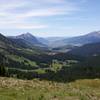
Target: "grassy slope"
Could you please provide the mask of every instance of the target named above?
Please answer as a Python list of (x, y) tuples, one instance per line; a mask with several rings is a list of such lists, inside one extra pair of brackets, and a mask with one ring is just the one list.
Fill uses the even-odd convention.
[[(24, 69), (35, 69), (40, 65), (37, 65), (38, 58), (40, 57), (37, 57), (41, 55), (39, 54), (44, 54), (45, 51), (41, 50), (43, 49), (35, 46), (29, 47), (26, 43), (26, 45), (22, 43), (24, 42), (19, 43), (22, 45), (17, 44), (17, 42), (12, 41), (1, 34), (0, 35), (0, 62), (1, 60), (0, 65), (4, 65), (5, 67), (16, 68), (18, 67)], [(23, 46), (25, 45), (26, 47)]]
[(68, 83), (59, 83), (48, 81), (41, 81), (36, 79), (32, 80), (28, 81), (30, 80), (21, 80), (17, 79), (0, 77), (0, 100), (100, 100), (100, 79), (89, 80), (87, 79), (82, 80), (78, 80), (74, 82)]

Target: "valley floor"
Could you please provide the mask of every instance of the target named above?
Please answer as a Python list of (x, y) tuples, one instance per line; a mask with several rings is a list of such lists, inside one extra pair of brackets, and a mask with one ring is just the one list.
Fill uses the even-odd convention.
[(0, 77), (0, 100), (100, 100), (100, 79), (91, 79), (77, 80), (73, 82), (67, 83), (59, 83), (48, 81), (42, 81), (37, 79), (29, 80), (23, 80), (11, 78), (4, 77)]

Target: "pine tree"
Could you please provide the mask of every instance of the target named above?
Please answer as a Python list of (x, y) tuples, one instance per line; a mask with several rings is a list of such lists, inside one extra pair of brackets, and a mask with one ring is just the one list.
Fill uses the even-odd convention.
[(4, 66), (0, 66), (0, 76), (5, 76), (6, 72), (6, 70)]

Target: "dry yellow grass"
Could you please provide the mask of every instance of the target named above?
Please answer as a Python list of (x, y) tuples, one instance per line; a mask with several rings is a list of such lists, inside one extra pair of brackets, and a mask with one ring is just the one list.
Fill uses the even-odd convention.
[(74, 82), (68, 83), (60, 83), (48, 81), (41, 81), (37, 79), (31, 80), (23, 80), (11, 78), (4, 77), (0, 77), (0, 100), (100, 100), (100, 79), (90, 79), (78, 80)]

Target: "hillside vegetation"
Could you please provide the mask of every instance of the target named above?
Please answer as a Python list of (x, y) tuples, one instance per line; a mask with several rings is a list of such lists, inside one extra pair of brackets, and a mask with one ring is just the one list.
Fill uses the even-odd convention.
[(29, 81), (27, 80), (22, 80), (10, 78), (6, 78), (0, 77), (0, 100), (100, 100), (100, 79), (88, 80), (90, 79), (78, 80), (74, 82), (68, 83), (60, 83), (49, 81), (42, 81), (35, 79)]
[[(1, 75), (0, 79), (0, 100), (99, 100), (100, 98), (100, 53), (99, 49), (100, 47), (100, 43), (87, 44), (83, 46), (79, 47), (75, 46), (74, 47), (69, 45), (69, 47), (63, 46), (61, 48), (57, 48), (53, 49), (47, 47), (43, 47), (43, 46), (34, 36), (32, 39), (30, 34), (24, 35), (22, 35), (18, 37), (8, 38), (0, 34), (0, 77)], [(37, 46), (33, 44), (31, 44), (35, 42), (37, 42)]]

